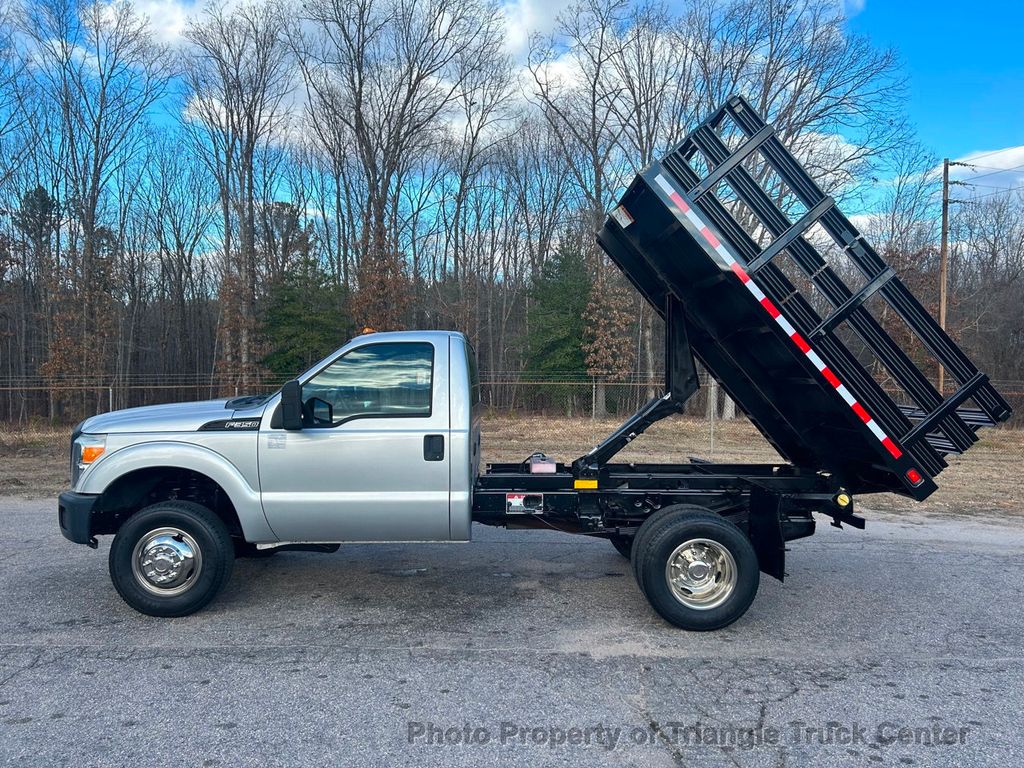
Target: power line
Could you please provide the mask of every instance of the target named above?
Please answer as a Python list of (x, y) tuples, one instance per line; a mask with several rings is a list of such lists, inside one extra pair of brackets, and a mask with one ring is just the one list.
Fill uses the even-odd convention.
[(974, 168), (980, 168), (990, 170), (997, 171), (1008, 170), (1001, 167), (991, 166), (970, 162), (966, 162), (962, 164)]
[[(978, 179), (997, 174), (1012, 172), (1024, 169), (1024, 163), (1015, 167), (1007, 168), (994, 169), (989, 172), (975, 176), (969, 177), (972, 179)], [(993, 168), (989, 166), (976, 166), (973, 164), (966, 164), (972, 167)]]
[(967, 182), (965, 181), (960, 183), (961, 186), (978, 187), (987, 189), (1004, 190), (1008, 188), (1003, 185), (980, 184), (973, 182)]
[[(1024, 185), (1019, 186), (996, 189), (996, 191), (980, 195), (975, 196), (962, 202), (971, 202), (997, 195), (1015, 191), (1024, 190)], [(978, 186), (984, 186), (983, 184)]]
[(971, 160), (974, 160), (1009, 151), (1015, 150), (1020, 148), (1018, 145), (1013, 147), (1009, 147), (989, 152), (974, 156)]

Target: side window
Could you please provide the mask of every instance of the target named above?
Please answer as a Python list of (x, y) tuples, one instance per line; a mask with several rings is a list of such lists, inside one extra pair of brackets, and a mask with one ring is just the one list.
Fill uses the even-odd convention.
[(367, 417), (428, 417), (431, 413), (433, 358), (433, 346), (428, 343), (397, 342), (366, 345), (349, 351), (303, 385), (302, 392), (304, 420), (313, 426), (334, 426), (352, 418)]

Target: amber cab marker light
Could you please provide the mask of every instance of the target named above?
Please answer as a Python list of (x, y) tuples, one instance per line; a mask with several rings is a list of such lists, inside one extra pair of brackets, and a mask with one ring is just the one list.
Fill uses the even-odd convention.
[(86, 464), (90, 464), (100, 457), (104, 453), (105, 447), (103, 446), (86, 446), (82, 448), (81, 463)]

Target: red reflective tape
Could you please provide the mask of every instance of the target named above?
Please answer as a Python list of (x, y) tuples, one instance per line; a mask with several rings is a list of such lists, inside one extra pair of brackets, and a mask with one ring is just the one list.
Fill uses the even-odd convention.
[(885, 437), (882, 441), (883, 444), (893, 457), (897, 459), (902, 456), (902, 452), (896, 445), (889, 437)]
[(796, 332), (790, 337), (803, 353), (808, 353), (811, 349), (809, 345), (799, 333)]
[(827, 366), (821, 370), (822, 374), (826, 379), (833, 387), (838, 389), (841, 385), (840, 381), (831, 371)]
[(673, 191), (669, 195), (674, 204), (681, 209), (682, 212), (685, 213), (689, 210), (689, 207), (685, 201), (678, 192)]
[(731, 265), (732, 270), (739, 278), (744, 284), (750, 281), (750, 277), (746, 272), (739, 264), (740, 263), (734, 261)]
[(705, 226), (700, 230), (702, 235), (706, 238), (713, 248), (718, 248), (720, 244), (717, 239), (707, 226)]
[(780, 313), (771, 300), (766, 297), (760, 300), (760, 302), (773, 318), (779, 317)]
[(865, 424), (871, 420), (871, 417), (862, 406), (857, 402), (855, 402), (850, 406), (861, 419)]

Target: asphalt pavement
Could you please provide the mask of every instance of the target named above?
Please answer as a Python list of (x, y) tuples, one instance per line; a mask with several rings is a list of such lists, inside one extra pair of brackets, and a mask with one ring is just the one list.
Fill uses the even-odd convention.
[(545, 532), (512, 532), (475, 527), (471, 545), (346, 545), (337, 554), (282, 553), (265, 560), (240, 560), (222, 597), (200, 614), (171, 621), (144, 617), (122, 604), (106, 576), (107, 536), (96, 551), (64, 541), (56, 526), (54, 501), (0, 500), (0, 765), (342, 766), (437, 765), (588, 766), (1008, 766), (1024, 764), (1021, 712), (1024, 708), (1024, 526), (914, 517), (870, 522), (866, 531), (836, 530), (821, 522), (816, 537), (791, 543), (786, 584), (765, 577), (749, 614), (726, 630), (708, 634), (685, 633), (661, 622), (642, 598), (623, 559), (605, 541)]

